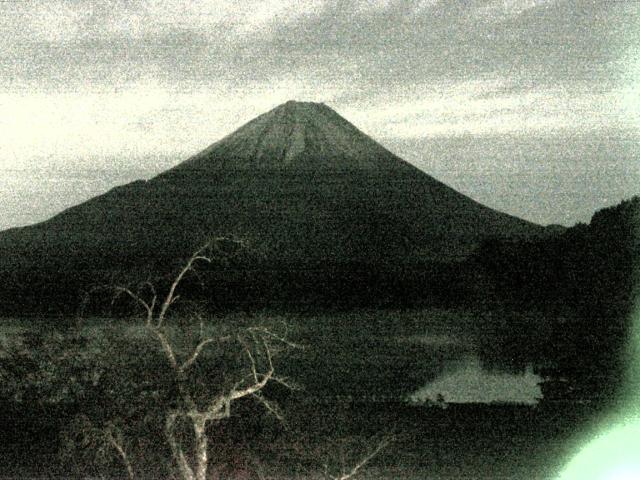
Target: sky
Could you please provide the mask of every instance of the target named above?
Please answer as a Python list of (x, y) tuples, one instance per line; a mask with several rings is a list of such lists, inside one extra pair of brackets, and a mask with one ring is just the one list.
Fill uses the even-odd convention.
[(397, 154), (433, 176), (486, 205), (541, 224), (588, 222), (594, 211), (640, 193), (640, 2), (633, 0), (379, 0), (298, 0), (294, 2), (279, 0), (0, 0), (0, 229), (37, 222), (124, 182), (150, 177), (198, 152), (259, 114), (291, 99), (323, 102)]

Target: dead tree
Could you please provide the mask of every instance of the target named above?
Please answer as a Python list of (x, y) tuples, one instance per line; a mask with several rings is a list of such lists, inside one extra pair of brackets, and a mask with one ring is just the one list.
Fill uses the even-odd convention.
[[(142, 309), (145, 329), (157, 340), (176, 382), (180, 406), (166, 413), (164, 430), (179, 477), (185, 480), (206, 480), (208, 464), (208, 444), (207, 425), (230, 417), (233, 402), (248, 397), (254, 398), (279, 419), (283, 418), (276, 406), (262, 395), (262, 391), (269, 382), (277, 382), (289, 388), (294, 386), (286, 379), (276, 376), (273, 361), (274, 353), (282, 347), (298, 347), (286, 338), (286, 334), (279, 334), (265, 327), (249, 327), (239, 334), (215, 337), (211, 336), (200, 338), (197, 344), (188, 352), (179, 352), (172, 341), (167, 330), (168, 312), (181, 296), (176, 292), (187, 274), (195, 273), (197, 265), (211, 263), (214, 258), (211, 252), (221, 238), (208, 243), (194, 253), (182, 267), (171, 283), (166, 294), (160, 297), (153, 282), (145, 282), (143, 291), (120, 286), (115, 287), (116, 295), (126, 294)], [(212, 394), (207, 399), (195, 398), (190, 392), (188, 374), (201, 356), (204, 350), (222, 342), (237, 341), (246, 356), (247, 371), (231, 386), (218, 393)], [(193, 452), (185, 452), (176, 429), (179, 420), (190, 425), (193, 437)], [(141, 291), (147, 292), (146, 297)]]

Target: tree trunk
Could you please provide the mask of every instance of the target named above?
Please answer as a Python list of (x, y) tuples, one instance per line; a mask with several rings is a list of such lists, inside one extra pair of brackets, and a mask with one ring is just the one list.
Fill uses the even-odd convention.
[(176, 413), (168, 414), (166, 421), (166, 433), (168, 442), (171, 448), (172, 454), (177, 465), (182, 480), (196, 480), (193, 471), (188, 462), (175, 436), (174, 427), (178, 416)]
[(206, 426), (206, 419), (202, 416), (199, 415), (193, 418), (193, 422), (195, 437), (196, 474), (196, 480), (206, 480), (208, 463), (207, 453), (208, 441), (205, 430)]

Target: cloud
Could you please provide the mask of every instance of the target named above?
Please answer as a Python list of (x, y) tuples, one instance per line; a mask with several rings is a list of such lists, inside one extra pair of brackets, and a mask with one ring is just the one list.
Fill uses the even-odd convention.
[(0, 25), (12, 34), (7, 41), (23, 40), (52, 42), (70, 42), (86, 39), (108, 39), (118, 37), (139, 39), (147, 36), (160, 35), (177, 30), (190, 30), (214, 36), (219, 34), (218, 27), (224, 27), (224, 35), (237, 34), (259, 34), (276, 23), (281, 25), (321, 13), (325, 0), (299, 0), (294, 5), (288, 0), (248, 0), (241, 2), (230, 0), (144, 0), (136, 2), (121, 0), (84, 1), (78, 0), (26, 0), (19, 2), (1, 2), (0, 7), (1, 16)]
[[(0, 23), (9, 33), (0, 68), (4, 93), (0, 104), (5, 120), (2, 145), (6, 162), (47, 154), (68, 158), (97, 153), (186, 152), (201, 147), (259, 113), (291, 98), (325, 101), (376, 137), (403, 139), (464, 134), (533, 133), (638, 127), (640, 109), (636, 100), (638, 57), (622, 28), (629, 23), (629, 7), (621, 2), (592, 4), (573, 0), (529, 0), (450, 2), (431, 0), (417, 2), (304, 0), (293, 5), (288, 1), (164, 0), (91, 2), (76, 0), (0, 2)], [(494, 22), (478, 20), (478, 12)]]
[(515, 18), (528, 11), (540, 7), (559, 2), (556, 0), (492, 0), (488, 2), (484, 2), (476, 6), (475, 15), (484, 20), (493, 21), (503, 21), (510, 18)]
[(346, 115), (377, 138), (420, 138), (438, 136), (517, 134), (526, 135), (536, 135), (578, 131), (582, 133), (609, 130), (629, 131), (640, 128), (637, 118), (638, 110), (630, 112), (633, 108), (628, 100), (633, 91), (625, 88), (602, 92), (585, 89), (566, 90), (558, 87), (521, 88), (517, 80), (500, 78), (489, 80), (464, 81), (451, 84), (432, 85), (427, 89), (414, 88), (408, 98), (398, 95), (395, 100), (364, 105), (357, 102), (343, 109)]
[[(630, 45), (633, 13), (625, 2), (535, 1), (545, 8), (528, 8), (533, 2), (471, 1), (462, 3), (431, 0), (411, 2), (396, 0), (374, 1), (306, 0), (293, 4), (284, 0), (235, 2), (228, 0), (182, 0), (108, 1), (53, 0), (41, 1), (0, 2), (0, 29), (6, 33), (0, 75), (5, 90), (97, 90), (119, 86), (150, 76), (167, 85), (184, 89), (201, 88), (223, 81), (236, 85), (258, 80), (267, 84), (287, 76), (321, 81), (330, 86), (375, 93), (390, 87), (467, 80), (489, 75), (526, 77), (530, 83), (616, 82), (621, 47)], [(519, 12), (504, 22), (504, 12)]]
[(630, 102), (638, 92), (630, 88), (602, 92), (566, 90), (559, 88), (518, 89), (518, 80), (499, 78), (417, 86), (397, 94), (392, 91), (362, 97), (345, 88), (328, 86), (323, 83), (284, 76), (269, 84), (257, 81), (233, 88), (223, 82), (200, 89), (185, 91), (169, 88), (151, 77), (126, 84), (126, 88), (102, 92), (63, 92), (5, 93), (0, 95), (2, 168), (14, 168), (31, 165), (34, 159), (55, 158), (59, 161), (81, 165), (99, 158), (140, 158), (151, 155), (172, 156), (178, 161), (202, 149), (256, 116), (290, 99), (324, 101), (366, 132), (382, 141), (468, 135), (540, 135), (562, 133), (640, 130), (637, 103)]
[[(4, 133), (0, 138), (0, 149), (3, 153), (0, 163), (0, 168), (29, 168), (36, 161), (52, 160), (78, 166), (82, 166), (100, 159), (118, 159), (125, 164), (133, 158), (140, 159), (149, 156), (174, 156), (176, 162), (204, 148), (258, 115), (292, 98), (318, 100), (318, 91), (311, 93), (307, 82), (282, 81), (273, 85), (252, 84), (234, 91), (221, 84), (214, 88), (183, 92), (167, 88), (151, 78), (129, 84), (126, 89), (108, 92), (20, 93), (0, 93), (0, 129)], [(331, 90), (323, 87), (324, 100), (331, 101)]]

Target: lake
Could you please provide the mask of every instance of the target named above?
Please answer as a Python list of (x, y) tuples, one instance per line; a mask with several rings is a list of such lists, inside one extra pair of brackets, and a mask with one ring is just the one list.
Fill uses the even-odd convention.
[(421, 403), (428, 401), (437, 401), (439, 397), (447, 403), (512, 403), (534, 405), (542, 398), (542, 394), (539, 383), (543, 380), (540, 376), (534, 373), (532, 366), (527, 366), (524, 372), (517, 373), (487, 370), (482, 364), (479, 357), (474, 355), (467, 355), (448, 367), (448, 371), (409, 396), (410, 402)]

